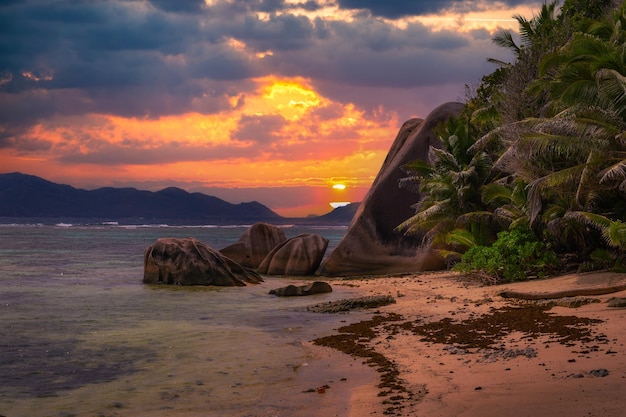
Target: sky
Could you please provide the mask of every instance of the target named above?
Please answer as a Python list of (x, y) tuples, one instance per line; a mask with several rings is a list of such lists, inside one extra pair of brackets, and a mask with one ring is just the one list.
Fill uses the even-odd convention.
[(233, 203), (258, 201), (286, 217), (324, 214), (333, 209), (328, 203), (361, 201), (375, 178), (402, 123), (413, 117), (425, 118), (432, 109), (448, 101), (464, 101), (482, 77), (496, 69), (486, 58), (511, 61), (511, 52), (494, 45), (491, 39), (499, 29), (517, 30), (516, 14), (530, 18), (541, 8), (542, 1), (396, 0), (1, 0), (0, 5), (0, 173), (21, 172), (79, 188), (128, 187), (155, 191), (172, 186), (213, 195)]

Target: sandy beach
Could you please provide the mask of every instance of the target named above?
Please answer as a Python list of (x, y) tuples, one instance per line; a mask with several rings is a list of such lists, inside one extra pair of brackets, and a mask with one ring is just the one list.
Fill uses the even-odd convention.
[[(503, 285), (485, 285), (481, 280), (447, 272), (333, 281), (334, 287), (349, 286), (359, 289), (363, 295), (392, 295), (397, 303), (377, 308), (372, 320), (355, 323), (346, 315), (346, 325), (334, 334), (311, 343), (312, 355), (318, 359), (319, 371), (345, 369), (346, 374), (368, 376), (359, 384), (340, 377), (341, 371), (314, 400), (325, 408), (324, 415), (349, 416), (393, 415), (397, 416), (534, 417), (548, 416), (597, 417), (623, 416), (626, 411), (626, 344), (625, 307), (614, 306), (626, 293), (626, 275), (606, 272), (570, 275)], [(311, 372), (302, 376), (310, 385), (325, 384), (319, 373)], [(377, 371), (378, 379), (363, 373), (362, 363)]]

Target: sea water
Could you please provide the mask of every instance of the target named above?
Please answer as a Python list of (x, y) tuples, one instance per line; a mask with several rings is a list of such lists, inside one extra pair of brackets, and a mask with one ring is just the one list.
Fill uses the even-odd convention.
[[(144, 249), (160, 237), (194, 237), (218, 249), (237, 241), (248, 226), (216, 227), (210, 226), (176, 227), (144, 225), (125, 226), (112, 223), (87, 225), (60, 223), (55, 225), (33, 224), (0, 224), (0, 415), (8, 417), (75, 416), (269, 416), (316, 415), (315, 408), (303, 414), (303, 399), (291, 401), (294, 380), (315, 361), (306, 346), (308, 341), (328, 334), (346, 320), (346, 315), (318, 314), (301, 311), (303, 306), (359, 295), (349, 286), (335, 286), (333, 293), (307, 297), (281, 298), (268, 295), (270, 289), (293, 283), (299, 285), (308, 281), (298, 277), (265, 278), (265, 283), (243, 287), (190, 287), (148, 286), (142, 284)], [(318, 233), (330, 240), (329, 251), (339, 242), (346, 227), (286, 227), (287, 237), (303, 233)]]

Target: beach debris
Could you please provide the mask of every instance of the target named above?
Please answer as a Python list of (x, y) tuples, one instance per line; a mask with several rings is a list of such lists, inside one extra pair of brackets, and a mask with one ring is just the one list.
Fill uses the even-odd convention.
[(483, 354), (482, 361), (487, 362), (493, 362), (499, 359), (513, 359), (518, 357), (523, 356), (529, 359), (537, 357), (537, 350), (531, 347), (527, 347), (523, 349), (508, 349), (502, 350), (490, 349), (481, 351)]
[(602, 286), (597, 286), (585, 288), (575, 288), (551, 292), (529, 292), (506, 290), (502, 291), (499, 295), (504, 298), (512, 298), (528, 300), (558, 299), (560, 298), (586, 296), (593, 296), (609, 294), (626, 290), (626, 283), (619, 283), (621, 284)]
[(326, 392), (326, 390), (332, 388), (328, 385), (327, 384), (314, 388), (310, 388), (302, 392), (305, 393), (315, 393), (322, 394)]
[(589, 342), (606, 343), (606, 337), (601, 334), (595, 334), (590, 327), (603, 321), (582, 317), (556, 315), (549, 313), (545, 307), (540, 307), (531, 304), (523, 307), (503, 307), (499, 309), (493, 309), (488, 313), (478, 317), (461, 320), (454, 320), (448, 317), (434, 322), (426, 322), (419, 320), (403, 324), (402, 328), (423, 336), (422, 341), (452, 345), (465, 349), (494, 349), (509, 333), (520, 332), (533, 339), (543, 336), (550, 336), (549, 342), (558, 342), (564, 344), (570, 344), (576, 342)]
[(546, 300), (530, 301), (535, 303), (539, 306), (544, 306), (550, 308), (557, 306), (561, 307), (572, 308), (577, 308), (588, 304), (597, 303), (601, 303), (600, 299), (587, 297), (564, 297), (562, 298)]
[[(364, 358), (366, 364), (377, 369), (380, 375), (380, 383), (377, 387), (381, 390), (378, 394), (379, 397), (384, 397), (388, 400), (401, 398), (408, 403), (418, 401), (428, 392), (425, 387), (417, 391), (409, 389), (404, 381), (399, 377), (400, 373), (397, 364), (378, 352), (370, 344), (372, 340), (378, 336), (381, 327), (401, 321), (403, 316), (393, 313), (385, 315), (375, 315), (371, 320), (367, 320), (341, 327), (337, 330), (339, 334), (323, 337), (313, 340), (314, 345), (330, 347), (355, 357)], [(382, 402), (387, 406), (383, 414), (395, 414), (402, 415), (401, 411), (407, 405), (394, 400)]]
[(468, 353), (466, 349), (463, 349), (456, 346), (450, 345), (451, 346), (446, 346), (442, 349), (452, 355), (464, 355)]

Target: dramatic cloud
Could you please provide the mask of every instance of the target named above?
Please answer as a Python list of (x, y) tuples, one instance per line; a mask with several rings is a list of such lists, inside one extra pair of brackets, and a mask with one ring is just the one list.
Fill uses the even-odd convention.
[(184, 183), (237, 188), (244, 191), (266, 186), (277, 192), (282, 186), (301, 187), (329, 184), (333, 175), (349, 178), (353, 185), (367, 190), (403, 120), (424, 115), (444, 101), (463, 99), (466, 85), (476, 85), (482, 76), (494, 70), (487, 58), (509, 59), (509, 52), (495, 46), (490, 39), (499, 27), (514, 28), (513, 13), (530, 14), (537, 1), (488, 1), (248, 0), (127, 0), (79, 1), (25, 0), (0, 3), (0, 164), (4, 171), (21, 171), (80, 186)]
[(341, 8), (362, 10), (367, 10), (373, 15), (392, 19), (396, 19), (409, 16), (422, 15), (428, 15), (458, 13), (481, 12), (486, 10), (503, 9), (509, 9), (517, 6), (529, 4), (530, 2), (522, 0), (501, 0), (491, 1), (481, 0), (477, 1), (473, 0), (388, 0), (384, 1), (374, 0), (338, 0), (338, 3)]

